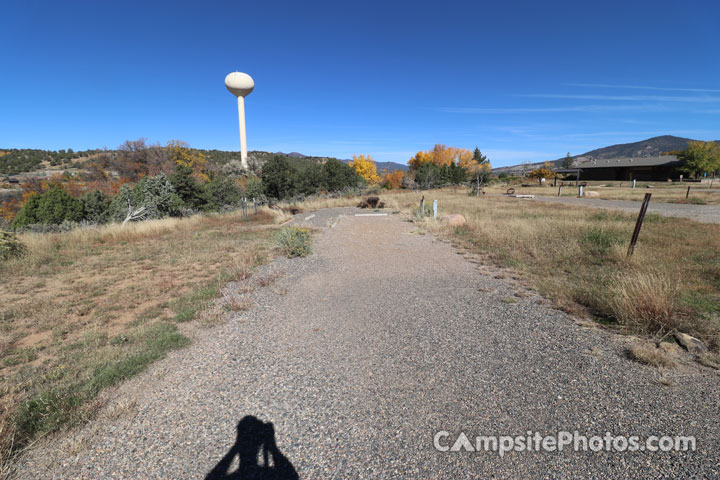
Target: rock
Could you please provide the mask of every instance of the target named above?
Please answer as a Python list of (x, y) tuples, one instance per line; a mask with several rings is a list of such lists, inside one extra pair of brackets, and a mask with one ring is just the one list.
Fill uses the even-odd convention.
[(678, 343), (688, 351), (688, 352), (699, 355), (708, 352), (708, 348), (703, 342), (696, 338), (686, 334), (680, 332), (676, 332), (674, 336)]
[(454, 227), (464, 226), (466, 224), (466, 220), (464, 216), (459, 214), (451, 214), (442, 217), (441, 220), (442, 222)]
[(357, 208), (363, 208), (361, 209), (368, 208), (368, 206), (369, 206), (367, 201), (363, 200), (357, 205)]
[(372, 208), (376, 208), (380, 200), (380, 198), (376, 196), (371, 196), (366, 199), (367, 204)]
[(385, 203), (381, 201), (381, 202), (378, 203), (377, 208), (379, 209), (383, 209), (385, 207)]
[(600, 196), (599, 192), (593, 191), (584, 191), (583, 194), (584, 197), (592, 198), (596, 198), (600, 197)]

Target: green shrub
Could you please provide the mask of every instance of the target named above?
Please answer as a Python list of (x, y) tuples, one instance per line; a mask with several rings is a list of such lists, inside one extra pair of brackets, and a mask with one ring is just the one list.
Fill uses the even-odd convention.
[(297, 227), (290, 227), (288, 228), (284, 228), (277, 234), (277, 241), (282, 251), (289, 257), (303, 257), (309, 255), (312, 251), (312, 236), (310, 232), (307, 228)]
[(239, 203), (241, 196), (241, 192), (233, 179), (225, 176), (216, 176), (202, 187), (206, 206), (210, 210), (218, 210), (225, 206)]
[(245, 188), (245, 197), (249, 200), (260, 201), (265, 201), (264, 188), (261, 180), (257, 177), (250, 177), (247, 181)]
[(81, 201), (72, 197), (59, 186), (55, 186), (40, 195), (36, 193), (30, 196), (19, 212), (11, 224), (13, 228), (21, 228), (33, 224), (52, 224), (56, 225), (66, 222), (76, 222), (81, 220), (83, 216), (83, 206)]
[(89, 192), (81, 199), (83, 208), (83, 218), (88, 221), (99, 224), (106, 223), (109, 219), (109, 214), (110, 198), (103, 192), (97, 190)]
[(614, 246), (623, 242), (622, 237), (616, 232), (597, 227), (593, 227), (584, 234), (581, 239), (582, 243), (587, 246), (591, 253), (597, 255), (605, 255)]
[(155, 219), (170, 216), (180, 216), (184, 202), (176, 193), (174, 188), (165, 174), (161, 173), (152, 177), (145, 177), (133, 186), (128, 184), (124, 185), (113, 199), (109, 207), (111, 218), (116, 221), (123, 221), (127, 216), (129, 205), (134, 209), (141, 207), (145, 208), (142, 219)]
[(356, 172), (352, 167), (336, 159), (330, 159), (323, 165), (324, 185), (328, 191), (341, 191), (346, 189), (365, 185), (366, 181), (360, 176)]
[(293, 194), (293, 187), (292, 183), (293, 171), (288, 161), (283, 157), (276, 155), (263, 165), (261, 176), (262, 182), (267, 196), (273, 198), (280, 199), (288, 197)]
[(18, 258), (23, 256), (27, 253), (27, 249), (25, 245), (17, 239), (15, 235), (9, 232), (0, 231), (0, 259), (4, 260), (8, 260), (12, 258)]
[(185, 165), (177, 165), (174, 172), (168, 178), (176, 193), (184, 203), (188, 207), (196, 209), (201, 208), (205, 202), (203, 188), (192, 175), (194, 170), (190, 167)]

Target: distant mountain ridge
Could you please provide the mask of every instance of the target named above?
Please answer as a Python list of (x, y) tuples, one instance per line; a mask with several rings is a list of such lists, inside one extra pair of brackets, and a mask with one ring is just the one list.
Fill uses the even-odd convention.
[[(580, 155), (572, 156), (573, 160), (582, 160), (591, 158), (598, 159), (621, 158), (625, 157), (634, 158), (659, 156), (664, 153), (681, 150), (685, 150), (692, 139), (668, 135), (664, 135), (636, 142), (613, 145), (592, 150)], [(495, 173), (519, 173), (523, 171), (537, 168), (543, 165), (544, 162), (529, 163), (511, 166), (499, 167), (492, 170)], [(549, 161), (554, 167), (561, 168), (564, 158)]]

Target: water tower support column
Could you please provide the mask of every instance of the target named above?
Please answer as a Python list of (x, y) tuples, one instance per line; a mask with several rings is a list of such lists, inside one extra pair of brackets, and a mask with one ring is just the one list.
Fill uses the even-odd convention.
[(241, 146), (241, 159), (242, 167), (246, 170), (248, 169), (247, 154), (247, 150), (246, 127), (245, 120), (244, 97), (242, 96), (237, 96), (238, 103), (239, 125), (240, 140)]

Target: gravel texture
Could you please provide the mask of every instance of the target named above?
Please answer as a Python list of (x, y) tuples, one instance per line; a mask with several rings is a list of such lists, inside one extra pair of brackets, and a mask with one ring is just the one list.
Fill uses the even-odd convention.
[[(385, 217), (353, 217), (353, 209), (319, 211), (307, 224), (323, 227), (312, 256), (302, 259), (280, 259), (264, 269), (284, 272), (275, 283), (250, 293), (256, 306), (220, 326), (200, 331), (191, 347), (173, 353), (112, 393), (108, 407), (132, 401), (133, 408), (116, 418), (107, 415), (71, 435), (72, 454), (65, 440), (39, 446), (23, 458), (19, 478), (156, 478), (179, 479), (204, 478), (234, 444), (237, 422), (249, 414), (274, 424), (276, 444), (302, 478), (520, 478), (720, 478), (720, 388), (717, 371), (689, 363), (665, 372), (629, 361), (624, 352), (631, 338), (581, 325), (499, 271), (487, 267), (393, 215)], [(437, 452), (433, 447), (433, 435), (440, 430), (478, 435), (525, 435), (528, 430), (550, 435), (561, 429), (591, 435), (696, 435), (698, 451), (681, 453), (512, 452), (502, 457), (492, 452)], [(673, 387), (660, 384), (660, 375), (672, 381)]]
[[(705, 223), (720, 223), (720, 206), (716, 205), (703, 205), (681, 204), (653, 202), (652, 199), (648, 207), (648, 213), (656, 213), (664, 216), (685, 218)], [(537, 196), (534, 200), (552, 203), (557, 203), (615, 210), (621, 210), (634, 213), (638, 213), (642, 202), (638, 201), (614, 200), (608, 200), (592, 198), (555, 197), (543, 196)]]

